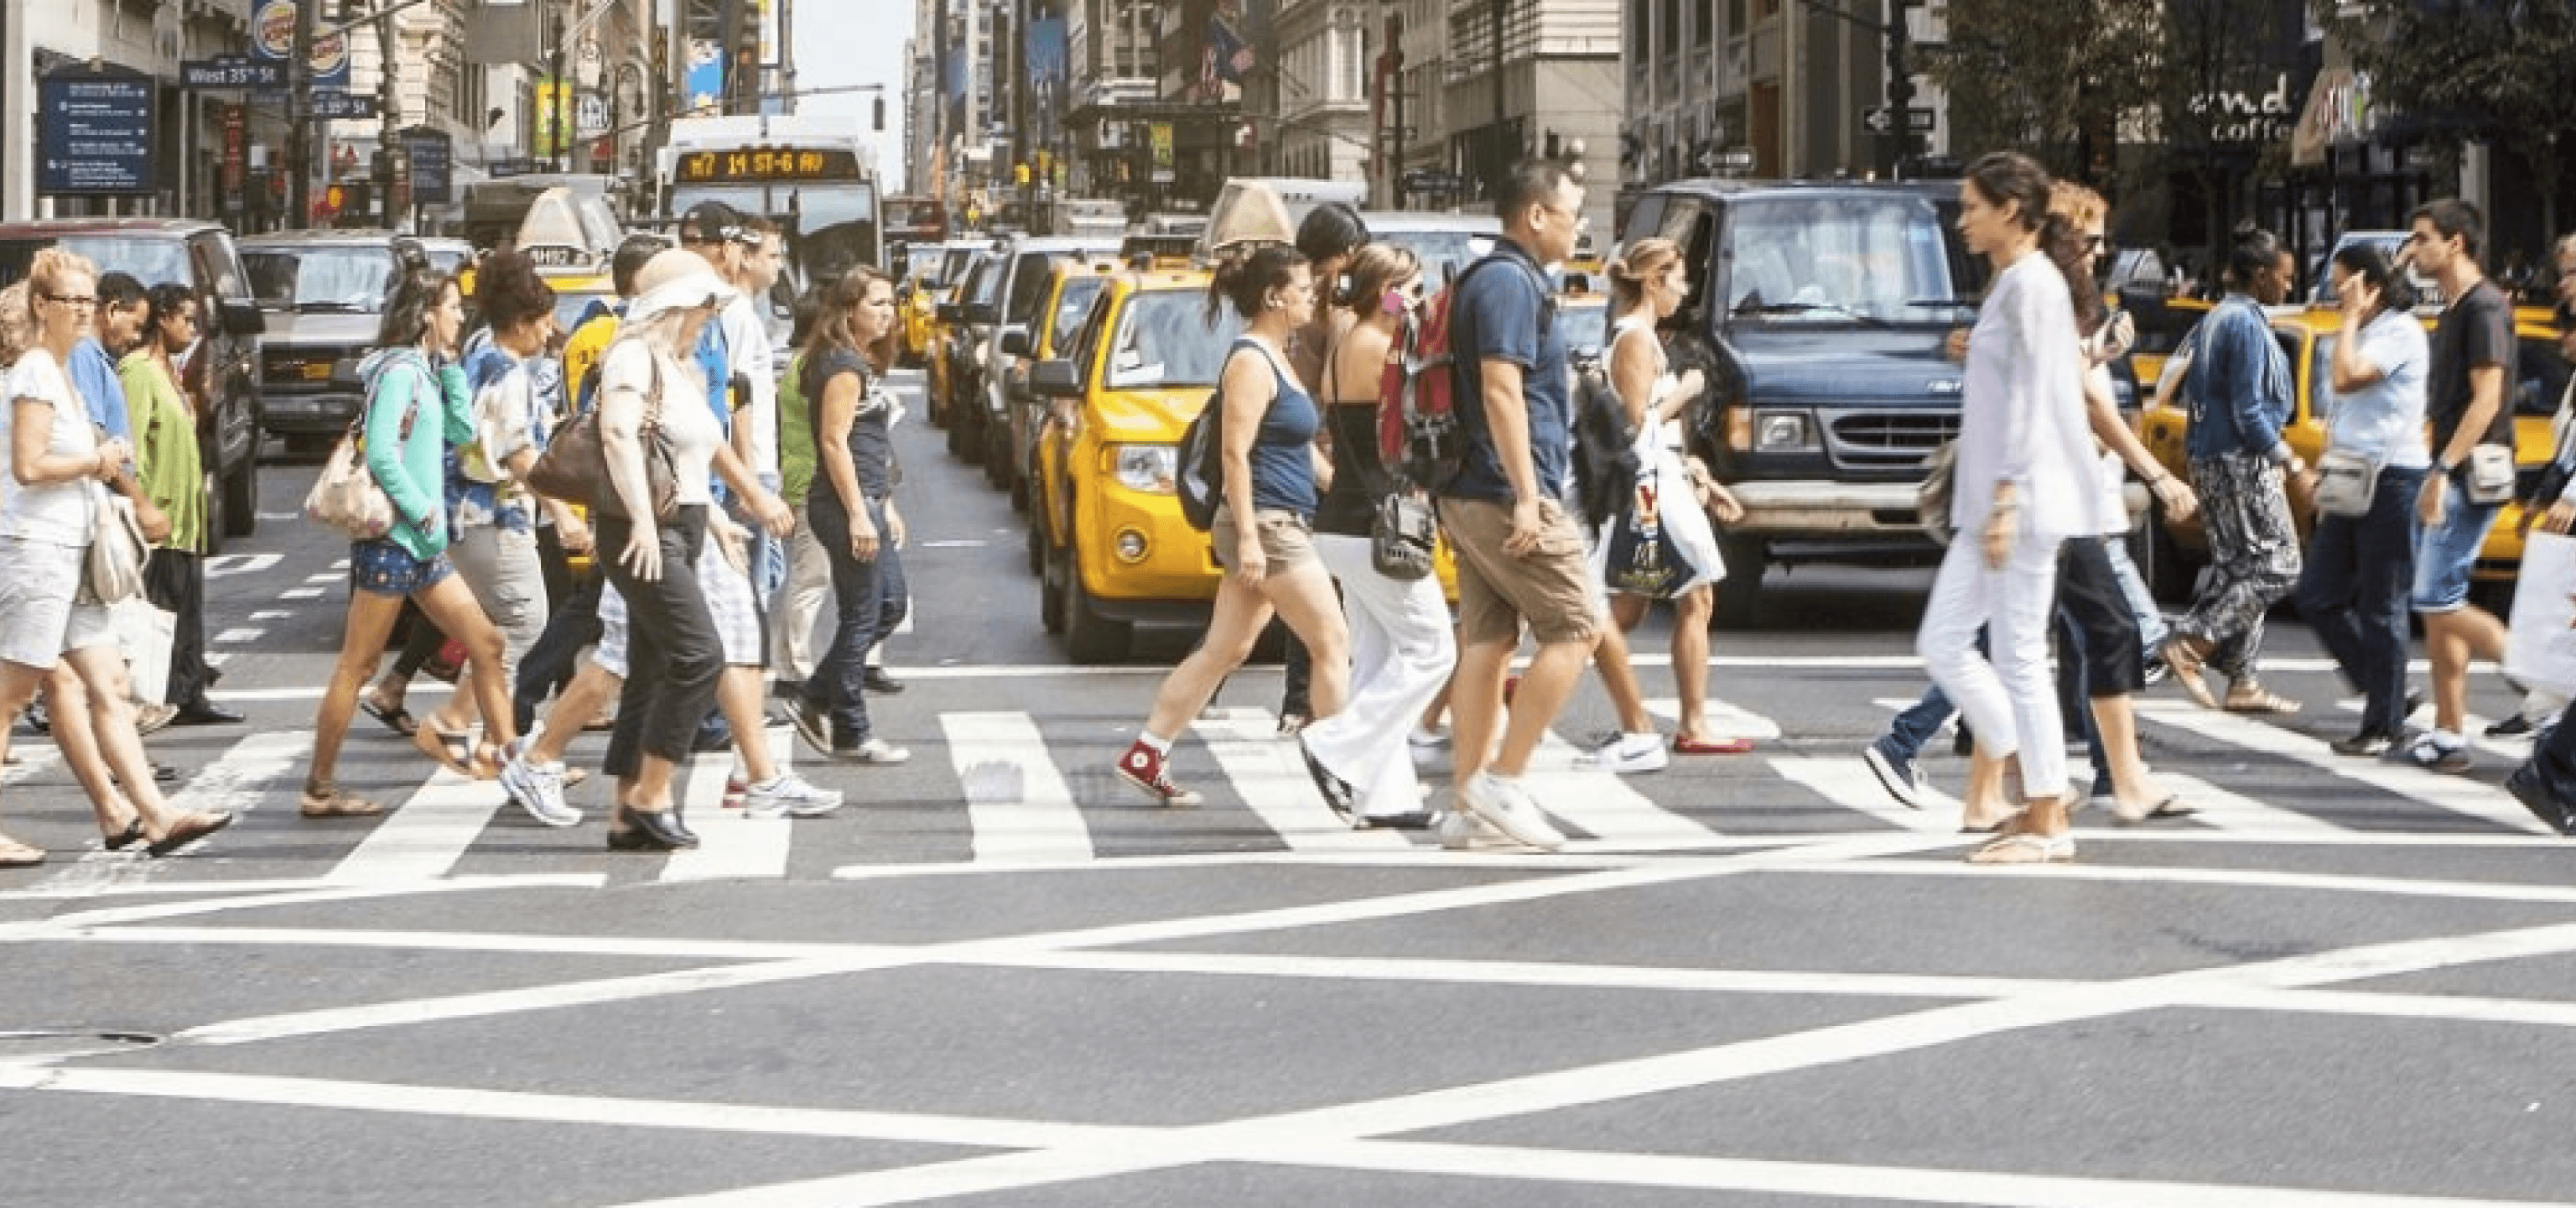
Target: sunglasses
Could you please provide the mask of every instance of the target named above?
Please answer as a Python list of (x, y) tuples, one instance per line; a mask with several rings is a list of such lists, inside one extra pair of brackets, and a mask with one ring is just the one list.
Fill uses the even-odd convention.
[(61, 295), (43, 292), (40, 296), (46, 300), (78, 308), (96, 307), (100, 299), (93, 295)]

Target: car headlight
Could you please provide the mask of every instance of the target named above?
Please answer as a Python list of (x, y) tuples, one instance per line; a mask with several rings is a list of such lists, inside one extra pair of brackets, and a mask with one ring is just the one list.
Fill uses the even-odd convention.
[(1814, 425), (1808, 413), (1800, 411), (1757, 411), (1753, 418), (1753, 443), (1756, 452), (1790, 452), (1814, 449), (1815, 445)]
[(1177, 446), (1166, 444), (1122, 444), (1108, 446), (1115, 479), (1128, 489), (1147, 493), (1170, 494), (1176, 491), (1177, 465)]

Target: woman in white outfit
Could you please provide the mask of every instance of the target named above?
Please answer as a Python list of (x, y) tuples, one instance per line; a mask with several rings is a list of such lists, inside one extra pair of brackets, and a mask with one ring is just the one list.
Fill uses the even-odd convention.
[[(2024, 155), (1996, 152), (1978, 160), (1962, 183), (1958, 226), (1970, 251), (1987, 258), (1996, 275), (1969, 344), (1951, 516), (1955, 535), (1938, 573), (1918, 638), (1918, 650), (1932, 679), (1962, 708), (1977, 738), (1977, 759), (2002, 762), (2007, 789), (2024, 804), (2003, 835), (1970, 855), (1979, 863), (2038, 863), (2073, 859), (2065, 802), (2067, 779), (2063, 734), (2049, 661), (2049, 636), (2060, 547), (2067, 537), (2100, 531), (2095, 461), (2084, 410), (2079, 340), (2065, 279), (2039, 250), (2053, 185), (2045, 171)], [(1991, 661), (1974, 648), (1979, 626), (1989, 629)]]
[(1350, 822), (1354, 827), (1418, 829), (1430, 826), (1408, 740), (1411, 724), (1441, 690), (1455, 662), (1457, 648), (1437, 576), (1406, 580), (1383, 575), (1374, 564), (1370, 534), (1377, 508), (1395, 486), (1378, 453), (1378, 386), (1398, 325), (1423, 288), (1416, 254), (1392, 244), (1367, 244), (1350, 260), (1347, 303), (1357, 320), (1325, 354), (1317, 383), (1332, 465), (1331, 481), (1316, 511), (1315, 552), (1340, 586), (1350, 637), (1352, 665), (1348, 699), (1342, 711), (1302, 730), (1309, 753), (1352, 788)]
[[(66, 760), (90, 797), (110, 851), (141, 843), (152, 857), (168, 856), (231, 823), (230, 812), (178, 812), (164, 802), (137, 731), (124, 653), (110, 627), (107, 608), (78, 600), (96, 509), (105, 500), (104, 484), (123, 475), (133, 453), (125, 441), (102, 438), (63, 368), (79, 340), (91, 331), (98, 293), (94, 269), (87, 260), (51, 248), (34, 254), (23, 296), (31, 322), (0, 315), (0, 364), (8, 368), (0, 387), (0, 450), (8, 459), (0, 471), (0, 751), (5, 751), (6, 733), (59, 663), (67, 663), (85, 687), (94, 745), (63, 744)], [(46, 859), (42, 849), (0, 835), (0, 868), (32, 866)], [(32, 337), (23, 349), (15, 346), (20, 335)]]
[[(1675, 376), (1656, 326), (1679, 309), (1690, 291), (1686, 265), (1679, 246), (1669, 239), (1651, 238), (1636, 242), (1609, 270), (1615, 319), (1606, 351), (1608, 378), (1627, 412), (1641, 471), (1629, 506), (1604, 519), (1593, 543), (1595, 575), (1607, 589), (1617, 632), (1606, 637), (1595, 661), (1622, 721), (1621, 732), (1584, 756), (1583, 762), (1621, 772), (1654, 771), (1666, 766), (1667, 754), (1626, 663), (1625, 639), (1657, 598), (1674, 601), (1672, 667), (1679, 695), (1679, 723), (1670, 749), (1681, 754), (1738, 754), (1752, 749), (1749, 739), (1713, 733), (1706, 717), (1708, 630), (1717, 584), (1725, 573), (1707, 508), (1730, 522), (1743, 514), (1739, 502), (1685, 454), (1682, 414), (1706, 387), (1699, 369)], [(1614, 536), (1635, 517), (1647, 517), (1669, 537), (1683, 564), (1676, 579), (1647, 589), (1627, 568), (1612, 565)]]

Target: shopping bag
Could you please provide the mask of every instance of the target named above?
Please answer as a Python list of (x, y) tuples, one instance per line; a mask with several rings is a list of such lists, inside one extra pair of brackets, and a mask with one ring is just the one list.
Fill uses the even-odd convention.
[(2576, 537), (2552, 534), (2535, 528), (2529, 533), (2524, 546), (2509, 628), (2504, 666), (2506, 675), (2529, 687), (2536, 687), (2564, 696), (2576, 696), (2576, 631), (2569, 627), (2576, 613)]
[[(1650, 471), (1637, 479), (1630, 498), (1608, 533), (1603, 557), (1605, 585), (1611, 592), (1655, 599), (1669, 598), (1691, 572), (1669, 526), (1662, 522), (1662, 475)], [(1696, 506), (1695, 501), (1685, 500), (1685, 506)]]
[(176, 619), (174, 613), (154, 606), (145, 597), (135, 596), (108, 607), (111, 629), (128, 663), (132, 698), (143, 703), (165, 703)]

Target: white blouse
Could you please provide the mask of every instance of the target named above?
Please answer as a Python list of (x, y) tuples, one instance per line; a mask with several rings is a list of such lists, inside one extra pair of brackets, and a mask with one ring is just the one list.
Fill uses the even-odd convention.
[(2048, 540), (2101, 533), (2108, 526), (2082, 391), (2081, 343), (2064, 279), (2048, 257), (2033, 251), (1998, 275), (1970, 338), (1952, 510), (1953, 530), (1972, 540), (1983, 532), (1998, 482), (2016, 484), (2023, 537)]

